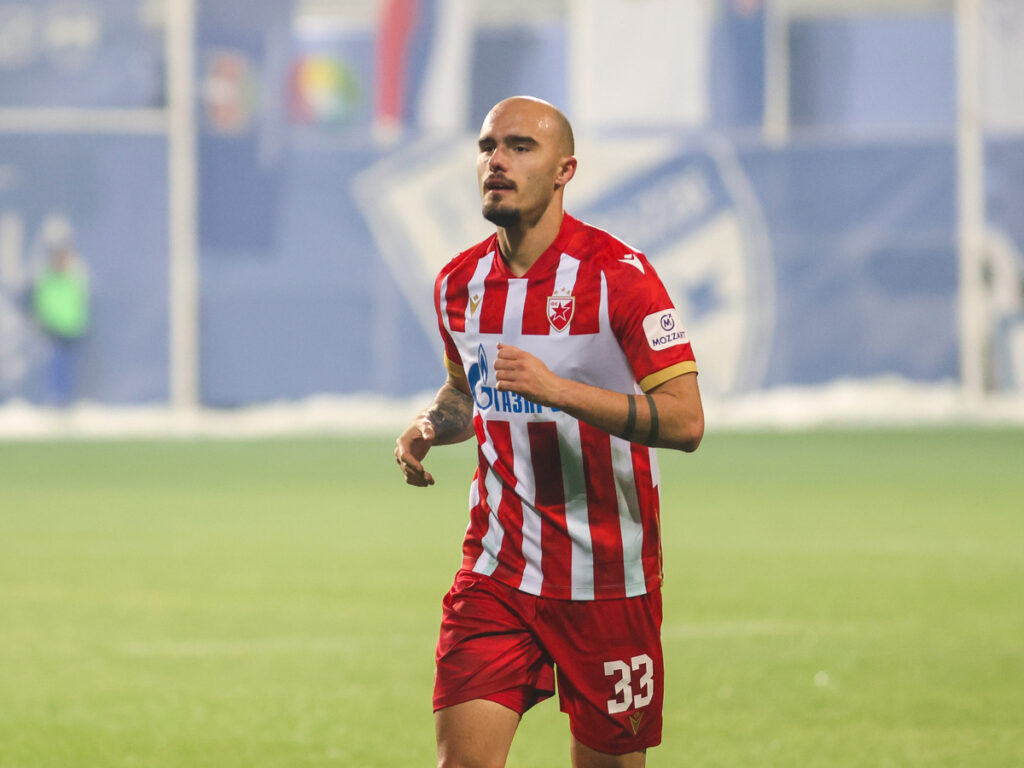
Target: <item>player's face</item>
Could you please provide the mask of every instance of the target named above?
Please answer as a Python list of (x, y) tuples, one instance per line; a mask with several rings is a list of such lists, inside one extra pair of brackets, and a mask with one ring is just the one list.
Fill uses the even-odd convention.
[(489, 113), (482, 126), (478, 142), (477, 172), (483, 204), (483, 216), (498, 226), (507, 227), (535, 223), (548, 207), (558, 186), (556, 182), (563, 158), (558, 125), (544, 106), (526, 101), (502, 102)]

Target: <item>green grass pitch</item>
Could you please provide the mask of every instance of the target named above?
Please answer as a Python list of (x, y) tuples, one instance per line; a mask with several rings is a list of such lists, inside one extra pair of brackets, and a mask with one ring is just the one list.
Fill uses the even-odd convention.
[[(95, 766), (346, 766), (394, 768), (434, 763), (430, 696), (440, 600), (458, 564), (473, 449), (468, 445), (437, 449), (428, 459), (439, 484), (427, 490), (405, 487), (393, 462), (391, 438), (0, 444), (0, 767)], [(711, 433), (695, 456), (661, 452), (666, 575), (664, 632), (667, 669), (664, 744), (649, 755), (649, 766), (732, 767), (1024, 766), (1024, 430), (930, 429), (793, 433)], [(550, 700), (525, 717), (508, 765), (529, 768), (568, 766), (567, 721)]]

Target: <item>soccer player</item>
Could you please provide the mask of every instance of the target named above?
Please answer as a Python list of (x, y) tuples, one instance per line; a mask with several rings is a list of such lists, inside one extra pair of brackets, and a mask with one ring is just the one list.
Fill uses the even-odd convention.
[(513, 97), (496, 104), (484, 120), (478, 140), (477, 170), (485, 217), (497, 226), (495, 234), (451, 260), (438, 275), (434, 294), (448, 377), (432, 402), (397, 439), (395, 456), (408, 484), (424, 487), (435, 483), (422, 461), (431, 447), (477, 438), (479, 460), (470, 491), (470, 520), (464, 541), (462, 566), (443, 604), (434, 695), (438, 764), (444, 767), (503, 766), (522, 713), (558, 689), (560, 706), (570, 717), (572, 762), (578, 768), (645, 765), (646, 749), (661, 742), (664, 674), (660, 637), (662, 575), (656, 447), (695, 451), (703, 435), (704, 423), (693, 352), (669, 296), (646, 258), (609, 234), (573, 218), (563, 211), (563, 194), (577, 167), (571, 125), (554, 106), (531, 97)]

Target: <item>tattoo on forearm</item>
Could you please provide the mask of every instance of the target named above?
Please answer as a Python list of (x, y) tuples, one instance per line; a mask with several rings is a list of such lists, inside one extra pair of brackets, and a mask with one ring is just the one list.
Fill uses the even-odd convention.
[(647, 442), (647, 445), (653, 446), (657, 442), (659, 430), (659, 422), (658, 411), (653, 396), (649, 394), (645, 395), (648, 403), (650, 415), (650, 429)]
[(460, 436), (472, 424), (473, 402), (470, 396), (455, 388), (447, 388), (441, 391), (425, 413), (434, 427), (436, 442), (442, 442)]
[(637, 414), (636, 410), (635, 397), (627, 395), (628, 411), (625, 428), (621, 434), (621, 438), (628, 440), (632, 439), (635, 428)]

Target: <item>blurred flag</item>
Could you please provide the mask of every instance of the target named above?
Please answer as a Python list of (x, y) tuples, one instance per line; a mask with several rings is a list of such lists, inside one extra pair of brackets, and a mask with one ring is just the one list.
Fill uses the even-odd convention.
[(467, 120), (471, 84), (470, 65), (475, 29), (475, 8), (471, 0), (384, 0), (378, 26), (376, 60), (377, 70), (375, 108), (375, 127), (382, 138), (394, 137), (402, 128), (414, 128), (430, 132), (452, 133), (464, 130)]

